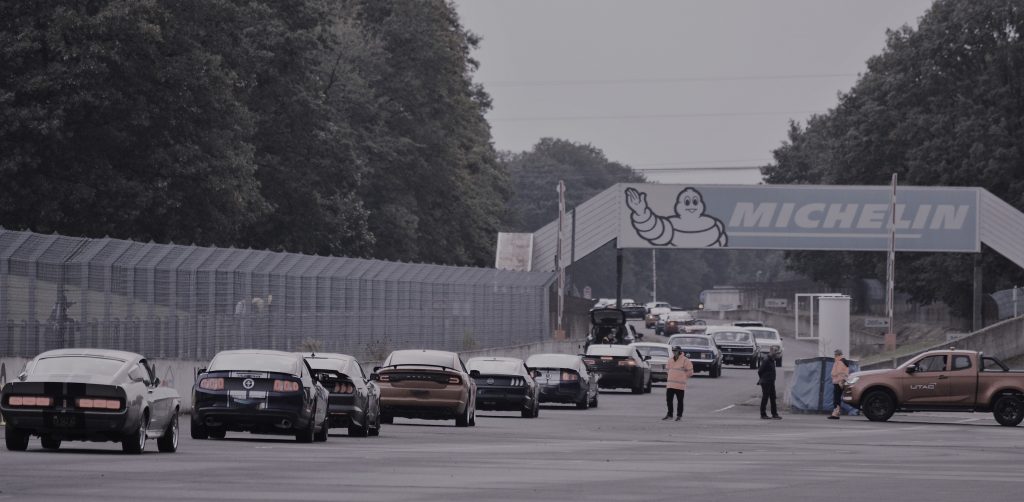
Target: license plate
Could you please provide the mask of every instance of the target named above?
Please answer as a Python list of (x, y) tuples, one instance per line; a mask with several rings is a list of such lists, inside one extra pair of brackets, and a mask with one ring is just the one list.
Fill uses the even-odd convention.
[(69, 414), (54, 414), (49, 417), (49, 426), (56, 428), (78, 428), (81, 424), (81, 418), (79, 415)]
[(411, 390), (411, 394), (415, 397), (420, 398), (425, 398), (429, 397), (431, 391), (427, 390)]

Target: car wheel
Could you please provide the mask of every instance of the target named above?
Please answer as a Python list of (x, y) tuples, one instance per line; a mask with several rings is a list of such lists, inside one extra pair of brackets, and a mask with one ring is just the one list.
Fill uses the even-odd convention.
[(470, 416), (468, 425), (472, 427), (476, 425), (475, 412), (475, 406)]
[(644, 393), (650, 393), (652, 392), (653, 384), (652, 380), (648, 379), (647, 384), (645, 388)]
[(191, 424), (190, 433), (192, 439), (199, 440), (203, 440), (209, 437), (208, 433), (205, 427), (201, 423), (191, 420)]
[(177, 410), (175, 410), (170, 422), (163, 435), (157, 441), (158, 447), (158, 451), (166, 453), (174, 453), (177, 449), (179, 428), (178, 425), (178, 417)]
[(30, 435), (28, 432), (15, 428), (8, 424), (5, 428), (5, 438), (6, 448), (11, 451), (25, 451), (29, 445)]
[(719, 378), (721, 375), (723, 370), (722, 365), (719, 364), (712, 369), (712, 377), (715, 378)]
[(598, 400), (598, 394), (595, 394), (593, 398), (590, 402), (590, 407), (595, 408), (597, 408), (599, 403)]
[(369, 433), (369, 427), (366, 419), (364, 419), (364, 425), (360, 426), (353, 424), (349, 425), (348, 430), (348, 435), (352, 437), (366, 437)]
[(536, 418), (536, 405), (533, 406), (526, 408), (521, 409), (521, 418)]
[(457, 427), (468, 427), (469, 423), (470, 409), (468, 403), (463, 413), (457, 416), (455, 420)]
[(539, 410), (540, 412), (539, 402), (535, 401), (534, 403), (533, 416), (535, 418), (539, 417)]
[(298, 431), (295, 435), (296, 441), (300, 443), (312, 443), (315, 439), (315, 420), (314, 422), (315, 413), (310, 417), (308, 425), (304, 430)]
[(869, 393), (863, 398), (861, 405), (862, 413), (871, 421), (886, 421), (895, 413), (895, 403), (894, 399), (888, 392), (875, 390)]
[(588, 396), (584, 395), (584, 396), (581, 401), (577, 402), (576, 404), (576, 408), (585, 410), (590, 408), (590, 405), (591, 401)]
[(752, 358), (750, 362), (749, 367), (751, 369), (758, 369), (760, 361), (760, 358)]
[(376, 437), (380, 435), (381, 427), (381, 417), (378, 412), (375, 421), (375, 425), (369, 429), (368, 434), (369, 436)]
[(783, 361), (781, 357), (780, 357), (775, 360), (776, 366), (776, 367), (780, 367), (783, 365)]
[(1001, 396), (995, 403), (993, 407), (993, 416), (1000, 425), (1012, 427), (1020, 424), (1024, 417), (1024, 403), (1020, 396)]
[(132, 454), (141, 454), (145, 449), (147, 438), (147, 427), (149, 419), (148, 412), (144, 412), (142, 419), (136, 429), (122, 438), (122, 452)]
[(328, 440), (330, 427), (329, 424), (329, 420), (326, 416), (322, 423), (319, 431), (315, 435), (315, 441), (320, 442), (325, 442)]
[(60, 439), (56, 439), (48, 435), (40, 436), (42, 448), (54, 450), (59, 449), (62, 441)]

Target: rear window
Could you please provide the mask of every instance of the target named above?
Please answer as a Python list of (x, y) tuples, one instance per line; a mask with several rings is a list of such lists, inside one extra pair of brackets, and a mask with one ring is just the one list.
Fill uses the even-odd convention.
[(670, 345), (683, 346), (709, 347), (710, 343), (708, 339), (701, 337), (673, 337), (669, 339)]
[(644, 356), (661, 357), (668, 357), (670, 352), (668, 348), (663, 347), (651, 346), (639, 346), (635, 348)]
[(385, 366), (396, 365), (423, 365), (442, 366), (450, 368), (456, 368), (454, 354), (443, 352), (405, 351), (399, 351), (393, 352), (386, 362)]
[(557, 354), (542, 354), (540, 355), (531, 356), (526, 360), (526, 365), (530, 368), (576, 368), (580, 361), (578, 356)]
[(477, 370), (483, 374), (516, 374), (520, 373), (523, 367), (521, 362), (511, 361), (503, 361), (471, 360), (466, 363), (469, 370)]
[(719, 342), (750, 342), (750, 334), (745, 332), (717, 332), (713, 334), (714, 339)]
[(352, 364), (352, 360), (347, 360), (324, 358), (306, 358), (306, 361), (313, 370), (326, 370), (339, 371), (348, 375)]
[(748, 330), (751, 331), (757, 340), (779, 340), (779, 336), (776, 332), (767, 330), (761, 330), (752, 329)]
[(85, 356), (63, 356), (61, 357), (49, 357), (38, 360), (34, 365), (31, 372), (33, 375), (48, 374), (80, 374), (112, 376), (123, 367), (125, 361), (116, 359)]
[(251, 353), (230, 353), (217, 355), (210, 364), (207, 371), (257, 371), (272, 372), (296, 375), (301, 375), (299, 357), (282, 355)]
[(587, 353), (588, 355), (609, 356), (629, 356), (634, 349), (627, 346), (592, 345), (588, 348)]

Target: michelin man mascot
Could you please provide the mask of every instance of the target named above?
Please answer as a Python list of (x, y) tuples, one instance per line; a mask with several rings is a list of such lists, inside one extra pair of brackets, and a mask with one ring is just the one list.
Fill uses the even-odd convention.
[(647, 202), (647, 194), (630, 187), (625, 190), (626, 203), (631, 212), (631, 222), (638, 235), (652, 245), (661, 246), (671, 246), (683, 248), (718, 247), (727, 247), (728, 238), (723, 223), (715, 217), (704, 214), (705, 208), (702, 195), (692, 187), (687, 187), (678, 194), (674, 209), (676, 214), (669, 216), (660, 216), (652, 212)]

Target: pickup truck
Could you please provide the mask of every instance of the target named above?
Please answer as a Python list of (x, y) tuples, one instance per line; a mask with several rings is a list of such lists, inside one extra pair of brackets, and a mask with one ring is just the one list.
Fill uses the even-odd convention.
[(894, 369), (864, 371), (851, 374), (843, 394), (843, 402), (860, 409), (870, 421), (886, 421), (897, 411), (992, 412), (997, 422), (1004, 426), (1017, 426), (1024, 418), (1024, 371), (1012, 371), (1000, 360), (974, 351), (950, 349), (925, 352)]

